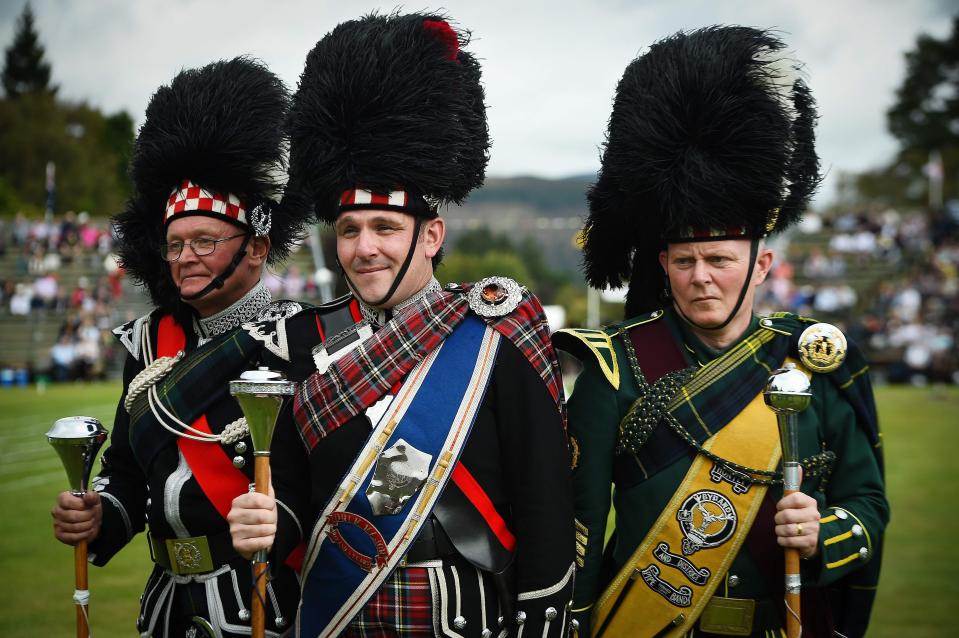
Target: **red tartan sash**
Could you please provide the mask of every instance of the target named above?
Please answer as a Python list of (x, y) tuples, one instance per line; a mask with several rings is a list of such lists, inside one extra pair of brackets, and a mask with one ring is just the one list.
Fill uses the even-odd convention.
[[(436, 348), (459, 324), (467, 314), (469, 306), (465, 293), (471, 286), (465, 285), (461, 289), (440, 291), (427, 296), (424, 300), (405, 309), (361, 346), (338, 361), (324, 374), (315, 373), (302, 384), (294, 399), (294, 417), (307, 449), (312, 450), (323, 437), (373, 404), (404, 378), (414, 366)], [(549, 329), (540, 303), (533, 295), (526, 293), (517, 308), (505, 316), (486, 319), (490, 326), (509, 340), (520, 350), (542, 379), (565, 419), (564, 401), (559, 365), (549, 337)]]

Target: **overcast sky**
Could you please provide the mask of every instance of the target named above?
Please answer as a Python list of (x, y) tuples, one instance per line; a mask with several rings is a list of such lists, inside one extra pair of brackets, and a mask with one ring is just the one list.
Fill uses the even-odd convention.
[[(777, 28), (798, 59), (805, 61), (808, 80), (820, 105), (819, 153), (830, 176), (818, 201), (826, 204), (832, 199), (835, 177), (840, 171), (859, 171), (885, 162), (897, 147), (885, 128), (885, 114), (904, 75), (904, 54), (923, 32), (942, 38), (949, 33), (954, 4), (948, 0), (768, 0), (761, 2), (741, 0), (556, 0), (536, 2), (519, 0), (446, 0), (435, 5), (406, 4), (408, 10), (443, 7), (455, 21), (475, 34), (470, 49), (482, 60), (493, 143), (489, 176), (533, 175), (553, 177), (595, 173), (615, 85), (626, 65), (652, 42), (677, 31), (718, 23)], [(389, 12), (396, 4), (338, 0), (32, 0), (37, 27), (62, 98), (85, 101), (108, 112), (126, 109), (140, 125), (150, 94), (182, 68), (249, 53), (265, 61), (294, 90), (308, 50), (337, 23), (377, 9)], [(0, 5), (0, 43), (9, 47), (23, 0), (1, 0)]]

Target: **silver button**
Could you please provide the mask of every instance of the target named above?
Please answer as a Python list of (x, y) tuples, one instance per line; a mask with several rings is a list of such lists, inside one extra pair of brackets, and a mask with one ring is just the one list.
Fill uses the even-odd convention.
[(248, 621), (250, 618), (250, 611), (246, 609), (240, 609), (238, 613), (238, 616), (240, 620), (244, 621)]
[(233, 458), (232, 462), (235, 467), (239, 469), (245, 466), (246, 461), (244, 457), (238, 455)]
[(861, 547), (859, 551), (859, 554), (860, 558), (864, 560), (868, 558), (869, 554), (869, 550), (865, 547)]
[(731, 588), (737, 587), (741, 580), (739, 576), (734, 574), (730, 574), (727, 580), (728, 586)]
[(848, 514), (845, 510), (837, 509), (833, 511), (835, 511), (835, 515), (838, 519), (842, 520), (846, 520), (848, 518)]
[(467, 623), (466, 619), (462, 616), (458, 616), (454, 618), (453, 623), (454, 628), (458, 630), (462, 630), (466, 628)]
[(278, 629), (285, 629), (287, 625), (287, 621), (284, 616), (280, 616), (275, 619), (275, 624)]
[(505, 623), (505, 619), (503, 616), (499, 616), (497, 621), (499, 626), (500, 627), (504, 627)]
[(852, 535), (858, 537), (863, 535), (863, 531), (862, 527), (858, 524), (854, 524), (851, 529), (850, 532), (851, 530)]
[(570, 623), (570, 627), (575, 631), (578, 631), (580, 624), (578, 620), (576, 619), (572, 619)]
[(243, 441), (239, 441), (241, 442), (236, 443), (235, 448), (234, 448), (237, 453), (241, 454), (245, 453), (247, 449), (247, 444)]
[(481, 638), (491, 638), (493, 634), (492, 635), (492, 631), (485, 627), (481, 633)]
[(516, 613), (516, 624), (518, 625), (522, 625), (525, 623), (526, 619), (526, 613), (522, 611), (520, 611)]
[(548, 607), (545, 611), (544, 617), (548, 621), (552, 621), (559, 615), (555, 607)]
[(773, 324), (772, 320), (768, 319), (764, 319), (761, 321), (761, 325), (768, 327), (772, 326)]

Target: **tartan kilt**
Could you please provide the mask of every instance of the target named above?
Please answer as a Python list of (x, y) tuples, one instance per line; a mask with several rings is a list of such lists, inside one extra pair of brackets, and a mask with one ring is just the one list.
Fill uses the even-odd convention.
[[(342, 633), (340, 638), (424, 638), (438, 636), (477, 638), (488, 636), (500, 638), (507, 634), (494, 581), (490, 574), (477, 569), (459, 556), (452, 556), (414, 566), (396, 569)], [(458, 620), (466, 623), (458, 626)]]
[(427, 568), (420, 567), (398, 568), (383, 584), (341, 636), (345, 638), (385, 638), (397, 636), (422, 637), (434, 637), (433, 620), (433, 600)]

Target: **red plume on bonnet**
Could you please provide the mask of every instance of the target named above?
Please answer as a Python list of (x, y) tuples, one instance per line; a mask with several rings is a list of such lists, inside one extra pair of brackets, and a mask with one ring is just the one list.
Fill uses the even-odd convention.
[(459, 49), (459, 41), (457, 35), (447, 21), (443, 20), (430, 20), (428, 19), (423, 21), (423, 27), (446, 45), (449, 50), (449, 60), (456, 60)]

